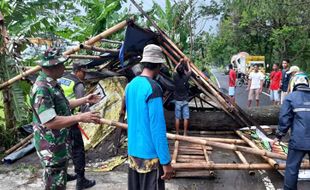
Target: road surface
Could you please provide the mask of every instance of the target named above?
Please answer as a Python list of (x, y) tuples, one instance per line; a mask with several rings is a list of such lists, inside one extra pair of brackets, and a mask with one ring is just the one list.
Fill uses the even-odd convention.
[[(227, 94), (228, 94), (228, 76), (221, 72), (216, 69), (211, 69), (211, 71), (216, 78), (217, 80), (217, 84), (222, 91)], [(247, 108), (248, 92), (245, 85), (242, 86), (242, 87), (236, 87), (236, 96), (235, 94), (237, 104), (242, 108)], [(271, 105), (272, 103), (270, 100), (269, 94), (267, 92), (268, 89), (265, 88), (260, 96), (260, 105), (263, 106)], [(257, 103), (253, 102), (252, 101), (252, 106), (256, 106), (255, 104)]]

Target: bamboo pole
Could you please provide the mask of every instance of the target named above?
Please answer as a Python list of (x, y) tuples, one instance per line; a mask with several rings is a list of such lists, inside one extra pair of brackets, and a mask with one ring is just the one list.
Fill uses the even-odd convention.
[(102, 59), (102, 57), (101, 56), (87, 55), (69, 55), (67, 56), (71, 59), (95, 59), (93, 60), (98, 59)]
[[(123, 21), (116, 25), (99, 34), (96, 36), (91, 38), (84, 43), (86, 45), (92, 45), (97, 42), (101, 40), (122, 29), (127, 26), (128, 23), (132, 21), (131, 19), (129, 20)], [(28, 70), (27, 71), (20, 74), (1, 84), (0, 85), (0, 90), (9, 86), (16, 82), (24, 77), (28, 76), (37, 72), (41, 70), (41, 66), (38, 65)], [(67, 51), (63, 53), (63, 55), (67, 56), (76, 52), (80, 50), (80, 46), (78, 45)]]
[[(214, 164), (212, 163), (214, 162), (210, 161), (206, 147), (207, 146), (203, 146), (202, 144), (202, 147), (205, 159), (206, 163), (210, 164)], [(210, 176), (215, 176), (215, 175), (214, 171), (210, 170), (209, 171)]]
[(23, 139), (18, 143), (9, 149), (5, 151), (5, 155), (7, 155), (13, 152), (23, 145), (24, 144), (26, 143), (33, 138), (34, 134), (33, 133), (31, 134), (25, 138)]
[(110, 49), (102, 48), (94, 46), (82, 44), (80, 44), (80, 49), (84, 49), (94, 51), (105, 53), (119, 53), (119, 50), (117, 49)]
[[(99, 34), (91, 38), (84, 43), (84, 45), (92, 45), (101, 40), (122, 29), (127, 26), (128, 23), (132, 21), (131, 18), (130, 20), (126, 20), (121, 22), (114, 26)], [(69, 55), (74, 53), (80, 50), (80, 45), (77, 46), (65, 52), (64, 51), (64, 55)]]
[(101, 39), (101, 42), (105, 42), (114, 44), (118, 44), (120, 45), (124, 42), (112, 40), (105, 39)]
[[(214, 94), (214, 92), (209, 92), (200, 84), (198, 80), (199, 78), (191, 76), (191, 80), (197, 85), (202, 92), (219, 105), (220, 105), (223, 110), (236, 121), (237, 121), (239, 125), (242, 125), (242, 122), (245, 123), (245, 121), (242, 121), (242, 117), (241, 119), (236, 117), (231, 113), (231, 109), (226, 102), (223, 102), (226, 100), (222, 100), (218, 97), (220, 97), (220, 95), (217, 91), (217, 94)], [(165, 54), (171, 59), (173, 63), (177, 65), (178, 63), (171, 53), (168, 52), (165, 48), (169, 49), (172, 52), (180, 59), (172, 48), (167, 45), (166, 47), (161, 46), (164, 53)], [(205, 84), (210, 91), (211, 88), (208, 82), (205, 83)], [(197, 76), (200, 76), (196, 73), (193, 73)]]
[[(276, 158), (286, 160), (287, 156), (279, 154), (264, 150), (240, 146), (235, 145), (209, 141), (203, 139), (199, 139), (195, 137), (192, 137), (177, 135), (167, 133), (167, 138), (171, 140), (179, 140), (202, 145), (206, 145), (229, 150), (246, 152), (252, 154), (263, 156), (267, 156), (272, 158)], [(127, 129), (127, 124), (109, 120), (102, 118), (101, 123), (117, 127), (121, 127), (122, 128)]]
[(176, 163), (177, 157), (178, 155), (179, 141), (175, 141), (174, 149), (172, 157), (171, 163)]
[[(270, 170), (275, 168), (266, 163), (248, 164), (239, 164), (225, 163), (221, 163), (213, 164), (211, 163), (209, 164), (205, 162), (198, 162), (196, 163), (178, 163), (172, 164), (172, 167), (177, 170), (184, 169), (198, 169), (217, 170)], [(302, 164), (300, 168), (301, 169), (310, 169), (310, 165), (308, 164)], [(279, 166), (279, 170), (284, 170), (286, 166), (286, 164), (280, 164)]]
[(195, 160), (196, 159), (201, 160), (205, 160), (204, 156), (198, 155), (181, 155), (181, 153), (178, 157), (178, 160), (180, 158), (184, 159), (188, 159)]
[[(208, 88), (208, 90), (211, 90), (213, 94), (217, 97), (218, 101), (222, 103), (222, 108), (226, 107), (230, 102), (230, 105), (228, 111), (235, 113), (233, 114), (229, 114), (233, 119), (237, 119), (233, 116), (236, 115), (238, 119), (238, 123), (242, 122), (246, 125), (251, 127), (254, 123), (260, 130), (262, 130), (262, 133), (266, 133), (259, 127), (261, 126), (255, 124), (255, 122), (251, 121), (247, 115), (242, 111), (240, 107), (236, 106), (233, 105), (229, 99), (228, 98), (228, 103), (225, 99), (225, 95), (219, 92), (218, 88), (213, 84), (212, 84), (206, 76), (192, 63), (194, 62), (190, 62), (192, 69), (198, 73), (196, 76), (198, 78), (202, 78), (201, 82), (202, 81)], [(180, 56), (184, 58), (187, 58), (185, 54), (180, 50), (158, 26), (147, 14), (134, 0), (130, 0), (135, 6), (147, 19), (158, 31), (162, 38), (175, 49)], [(226, 111), (225, 108), (224, 111)], [(207, 86), (212, 86), (210, 87)]]
[(198, 137), (196, 138), (204, 139), (209, 141), (220, 142), (224, 143), (239, 144), (246, 144), (246, 142), (244, 140), (236, 139), (218, 138), (208, 137)]
[(24, 77), (28, 76), (37, 72), (41, 70), (41, 66), (38, 66), (38, 65), (34, 67), (33, 68), (21, 73), (21, 74), (18, 75), (6, 81), (1, 84), (0, 85), (0, 90), (4, 89), (4, 88), (9, 86), (13, 84), (15, 82), (23, 78)]
[[(243, 154), (239, 151), (235, 151), (236, 154), (243, 164), (249, 164)], [(253, 176), (254, 174), (255, 176), (255, 172), (252, 170), (250, 170), (249, 173), (249, 175)]]
[[(254, 148), (259, 149), (259, 147), (257, 147), (255, 143), (254, 143), (249, 139), (242, 134), (243, 133), (239, 131), (235, 131), (236, 134), (247, 143), (250, 147)], [(277, 169), (278, 169), (279, 165), (274, 159), (269, 158), (265, 156), (262, 156), (262, 158), (268, 162), (271, 166)]]
[(187, 133), (191, 134), (206, 135), (232, 135), (236, 133), (233, 131), (190, 131)]
[(272, 158), (276, 158), (284, 160), (286, 160), (287, 157), (284, 155), (279, 154), (264, 150), (260, 150), (253, 148), (246, 147), (230, 144), (222, 143), (218, 142), (208, 141), (203, 139), (199, 139), (195, 137), (182, 136), (178, 135), (171, 134), (167, 133), (167, 138), (169, 139), (176, 140), (185, 141), (189, 142), (203, 145), (207, 145), (223, 149), (246, 152), (252, 154), (263, 156), (267, 156)]

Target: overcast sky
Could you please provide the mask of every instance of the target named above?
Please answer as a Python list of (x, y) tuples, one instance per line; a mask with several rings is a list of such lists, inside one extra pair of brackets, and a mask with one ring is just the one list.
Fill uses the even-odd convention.
[[(212, 33), (216, 33), (218, 28), (217, 26), (219, 22), (219, 20), (218, 18), (213, 20), (211, 19), (197, 21), (200, 23), (198, 27), (197, 28), (197, 32), (203, 28), (204, 31), (208, 31)], [(143, 9), (146, 10), (150, 9), (153, 5), (153, 1), (151, 0), (138, 0), (136, 1), (137, 3), (142, 2), (143, 4)], [(138, 11), (133, 4), (129, 1), (124, 5), (128, 8), (130, 8), (130, 10), (134, 12), (138, 12)], [(165, 0), (153, 0), (156, 2), (164, 8), (165, 6)], [(210, 0), (199, 0), (199, 4), (197, 5), (205, 4), (209, 4)], [(175, 1), (170, 1), (173, 2)]]

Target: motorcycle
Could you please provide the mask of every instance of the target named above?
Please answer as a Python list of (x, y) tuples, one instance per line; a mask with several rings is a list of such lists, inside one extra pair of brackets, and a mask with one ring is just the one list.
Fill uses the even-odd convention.
[(266, 73), (265, 80), (263, 85), (265, 88), (269, 88), (270, 84), (270, 73)]
[(241, 75), (237, 80), (237, 85), (238, 87), (242, 87), (244, 85), (248, 86), (246, 85), (248, 85), (248, 81), (246, 75), (245, 74), (241, 74)]

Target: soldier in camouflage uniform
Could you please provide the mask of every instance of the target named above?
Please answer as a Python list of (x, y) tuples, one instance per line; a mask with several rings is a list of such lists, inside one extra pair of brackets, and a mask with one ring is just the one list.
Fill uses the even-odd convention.
[(71, 115), (71, 109), (78, 106), (88, 103), (96, 103), (100, 98), (97, 96), (92, 94), (82, 98), (74, 100), (69, 102), (65, 97), (61, 88), (57, 83), (57, 79), (63, 75), (64, 71), (64, 63), (67, 59), (60, 56), (59, 50), (54, 49), (50, 49), (45, 52), (43, 61), (38, 64), (42, 67), (42, 69), (32, 89), (32, 104), (34, 113), (33, 117), (34, 129), (34, 138), (36, 151), (44, 168), (44, 181), (45, 189), (58, 190), (66, 189), (67, 175), (67, 164), (71, 146), (69, 146), (70, 140), (68, 137), (69, 132), (68, 128), (73, 125), (79, 122), (99, 123), (100, 119), (98, 113), (92, 112), (87, 112), (76, 115)]

